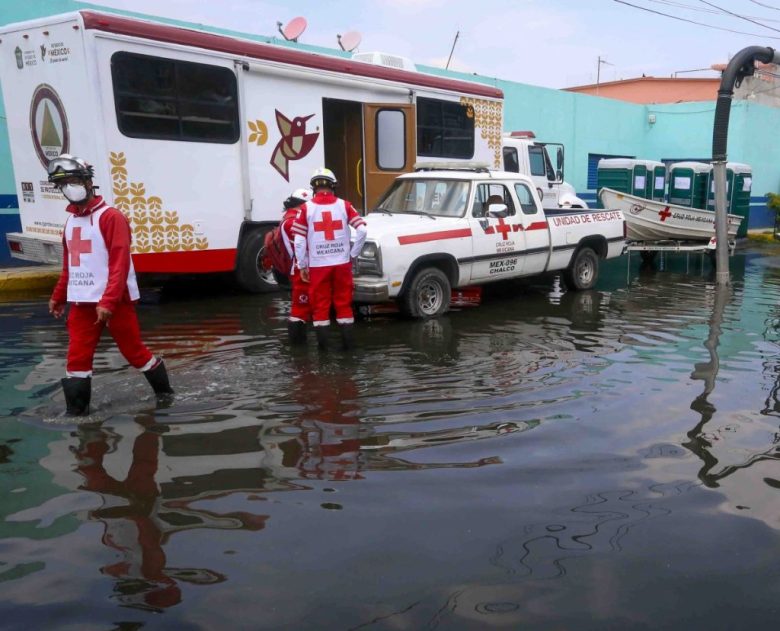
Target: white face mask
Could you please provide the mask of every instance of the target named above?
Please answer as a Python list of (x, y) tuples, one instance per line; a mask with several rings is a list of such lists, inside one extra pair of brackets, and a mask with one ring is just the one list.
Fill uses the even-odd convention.
[(61, 187), (61, 191), (68, 201), (75, 203), (83, 202), (87, 196), (87, 191), (85, 186), (81, 184), (66, 184)]

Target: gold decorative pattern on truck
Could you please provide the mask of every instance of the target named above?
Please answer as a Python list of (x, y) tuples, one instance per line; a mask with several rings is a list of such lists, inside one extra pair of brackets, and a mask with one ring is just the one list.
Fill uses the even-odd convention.
[(501, 168), (502, 110), (502, 106), (500, 102), (470, 97), (460, 97), (460, 104), (471, 106), (474, 112), (475, 126), (480, 129), (482, 139), (487, 140), (488, 146), (494, 153), (494, 168)]
[(123, 152), (110, 152), (111, 172), (115, 207), (125, 214), (131, 224), (133, 234), (132, 253), (137, 254), (200, 250), (208, 249), (208, 238), (195, 236), (194, 227), (190, 224), (180, 224), (178, 212), (163, 210), (163, 200), (156, 196), (146, 196), (145, 184), (128, 182), (128, 174), (126, 166), (126, 158)]

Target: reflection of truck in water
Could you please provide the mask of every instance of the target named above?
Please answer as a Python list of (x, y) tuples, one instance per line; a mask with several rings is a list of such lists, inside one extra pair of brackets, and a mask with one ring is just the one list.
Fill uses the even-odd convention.
[[(250, 291), (276, 289), (275, 281), (258, 265), (264, 234), (279, 221), (282, 200), (308, 180), (313, 170), (326, 164), (340, 179), (339, 193), (361, 211), (369, 209), (398, 174), (411, 171), (416, 162), (428, 160), (482, 160), (500, 168), (503, 95), (497, 88), (371, 63), (324, 55), (121, 16), (84, 11), (1, 27), (0, 36), (0, 71), (22, 227), (22, 232), (8, 235), (9, 249), (16, 258), (51, 263), (60, 261), (65, 198), (47, 182), (47, 163), (61, 153), (74, 153), (93, 163), (102, 194), (129, 218), (133, 231), (133, 259), (137, 272), (166, 273), (236, 272), (239, 282)], [(19, 68), (14, 51), (30, 62)]]
[(579, 290), (593, 288), (598, 276), (599, 260), (620, 256), (624, 250), (625, 224), (622, 212), (580, 209), (542, 208), (533, 180), (526, 175), (492, 171), (477, 165), (436, 164), (421, 166), (415, 173), (399, 176), (367, 218), (368, 238), (356, 262), (355, 301), (365, 303), (397, 302), (405, 313), (414, 317), (426, 318), (442, 315), (449, 307), (452, 288), (562, 271), (568, 287)]

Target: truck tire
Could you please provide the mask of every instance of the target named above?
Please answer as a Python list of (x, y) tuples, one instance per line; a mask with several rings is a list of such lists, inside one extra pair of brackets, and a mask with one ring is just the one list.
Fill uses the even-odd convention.
[(414, 318), (425, 319), (437, 317), (446, 312), (449, 307), (451, 295), (451, 285), (445, 273), (436, 267), (425, 267), (416, 272), (402, 298), (401, 305), (402, 310), (405, 314)]
[(595, 285), (598, 278), (599, 260), (595, 252), (589, 247), (581, 247), (575, 254), (569, 266), (564, 272), (564, 279), (568, 288), (577, 291), (592, 289)]
[(235, 273), (237, 281), (241, 288), (251, 293), (266, 293), (276, 291), (280, 288), (273, 270), (263, 270), (261, 263), (263, 253), (264, 239), (267, 230), (255, 230), (244, 236), (238, 253)]

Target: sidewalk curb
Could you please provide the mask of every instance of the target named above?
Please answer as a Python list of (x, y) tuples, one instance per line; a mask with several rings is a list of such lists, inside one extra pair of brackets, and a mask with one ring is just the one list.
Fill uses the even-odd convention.
[(0, 269), (0, 292), (26, 291), (53, 288), (60, 274), (61, 270), (60, 266), (50, 266), (10, 268)]

